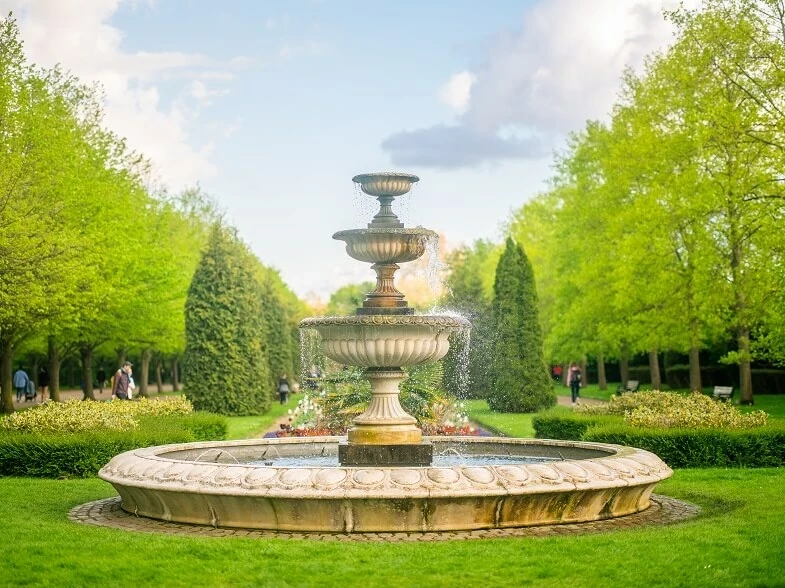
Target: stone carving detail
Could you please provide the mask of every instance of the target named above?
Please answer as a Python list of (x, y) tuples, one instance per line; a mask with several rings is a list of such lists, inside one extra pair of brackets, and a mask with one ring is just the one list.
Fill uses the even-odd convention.
[(405, 315), (401, 316), (389, 315), (363, 315), (359, 316), (313, 317), (304, 319), (299, 323), (300, 328), (314, 328), (324, 326), (359, 325), (383, 326), (398, 325), (420, 325), (459, 329), (469, 328), (472, 324), (467, 319), (457, 316), (431, 315)]
[[(503, 494), (527, 493), (562, 487), (574, 488), (599, 483), (604, 487), (613, 486), (623, 487), (654, 483), (670, 476), (673, 472), (659, 458), (643, 450), (605, 444), (584, 444), (584, 446), (614, 452), (606, 457), (519, 465), (400, 468), (349, 468), (292, 468), (252, 465), (216, 464), (167, 458), (167, 454), (182, 452), (184, 446), (162, 446), (135, 450), (118, 455), (100, 471), (99, 476), (110, 483), (131, 486), (145, 486), (151, 482), (161, 489), (177, 489), (200, 493), (208, 488), (236, 490), (240, 488), (251, 494), (259, 493), (270, 496), (303, 495), (323, 495), (325, 488), (345, 493), (362, 492), (370, 488), (402, 493), (401, 497), (449, 495), (458, 490), (469, 490), (478, 494)], [(309, 438), (301, 443), (336, 444), (340, 438)], [(210, 443), (209, 447), (222, 446), (229, 452), (238, 445), (234, 442)], [(265, 440), (245, 441), (240, 447), (265, 444)], [(184, 447), (197, 449), (208, 444), (193, 443)]]

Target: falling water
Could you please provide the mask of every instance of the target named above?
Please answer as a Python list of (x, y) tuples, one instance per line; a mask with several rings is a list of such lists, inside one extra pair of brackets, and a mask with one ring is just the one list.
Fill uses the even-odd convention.
[(447, 266), (439, 259), (439, 236), (436, 234), (424, 236), (425, 244), (426, 258), (426, 276), (429, 287), (434, 297), (438, 297), (441, 293), (443, 288), (443, 277)]
[(471, 329), (463, 329), (453, 335), (456, 344), (455, 369), (456, 395), (459, 400), (463, 401), (468, 398), (470, 380), (469, 359), (470, 355), (471, 333)]
[(305, 382), (308, 375), (309, 370), (312, 365), (323, 366), (323, 354), (321, 350), (321, 340), (316, 329), (300, 328), (300, 335), (301, 367), (301, 382)]

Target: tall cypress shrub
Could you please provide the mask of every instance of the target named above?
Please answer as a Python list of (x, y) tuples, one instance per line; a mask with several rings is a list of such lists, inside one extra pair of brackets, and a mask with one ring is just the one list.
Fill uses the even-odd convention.
[(264, 267), (264, 273), (259, 277), (263, 295), (262, 303), (264, 324), (268, 353), (268, 360), (269, 372), (276, 381), (281, 372), (285, 372), (290, 381), (297, 376), (295, 372), (295, 359), (294, 354), (297, 350), (293, 349), (291, 333), (286, 310), (280, 297), (275, 288), (273, 270)]
[(195, 409), (230, 415), (251, 415), (264, 413), (269, 410), (272, 398), (272, 380), (268, 363), (262, 303), (263, 297), (262, 287), (256, 277), (254, 263), (259, 263), (230, 229), (217, 225), (212, 232), (208, 244), (190, 285), (185, 307), (186, 343), (183, 359), (185, 394), (193, 403)]
[(493, 316), (495, 332), (494, 351), (492, 362), (493, 385), (487, 397), (488, 404), (492, 410), (504, 412), (534, 412), (554, 405), (556, 401), (553, 382), (549, 375), (543, 352), (543, 338), (538, 316), (536, 290), (532, 267), (522, 248), (508, 237), (504, 251), (497, 267), (494, 287)]

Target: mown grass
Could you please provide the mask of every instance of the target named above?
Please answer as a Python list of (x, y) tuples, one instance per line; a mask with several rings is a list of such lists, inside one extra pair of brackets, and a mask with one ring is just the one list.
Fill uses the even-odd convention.
[(0, 582), (4, 585), (53, 586), (360, 586), (498, 586), (577, 587), (766, 586), (782, 586), (785, 573), (782, 546), (785, 542), (785, 503), (782, 499), (785, 469), (755, 470), (682, 470), (657, 487), (658, 492), (697, 503), (704, 509), (700, 518), (676, 525), (615, 531), (601, 534), (550, 538), (515, 538), (424, 543), (353, 543), (282, 539), (209, 538), (159, 535), (89, 526), (68, 521), (65, 516), (72, 506), (115, 494), (111, 486), (99, 480), (38, 480), (14, 478), (0, 479), (0, 529), (6, 548), (0, 567)]
[(297, 395), (291, 395), (287, 404), (281, 405), (276, 399), (273, 403), (270, 410), (267, 414), (250, 416), (236, 417), (228, 417), (229, 423), (227, 435), (227, 439), (231, 440), (251, 438), (262, 435), (265, 431), (272, 427), (276, 420), (285, 415), (287, 411), (295, 406), (301, 397)]
[(533, 414), (507, 413), (492, 412), (485, 400), (472, 399), (465, 402), (467, 414), (471, 420), (490, 432), (511, 437), (534, 437), (534, 429), (532, 423)]

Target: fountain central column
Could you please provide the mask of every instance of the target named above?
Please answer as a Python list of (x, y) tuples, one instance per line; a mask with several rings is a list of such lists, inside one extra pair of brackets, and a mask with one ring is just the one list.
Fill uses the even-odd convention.
[(362, 191), (379, 199), (380, 209), (367, 228), (339, 231), (332, 237), (346, 242), (346, 252), (353, 258), (371, 264), (377, 275), (376, 288), (368, 293), (362, 307), (357, 309), (355, 316), (303, 319), (301, 327), (313, 326), (321, 335), (325, 355), (341, 364), (363, 366), (371, 385), (372, 395), (368, 408), (353, 420), (345, 443), (339, 444), (339, 462), (346, 466), (428, 466), (432, 459), (432, 445), (425, 440), (415, 418), (405, 412), (399, 401), (399, 385), (406, 377), (402, 368), (440, 360), (449, 349), (448, 335), (457, 329), (469, 327), (468, 321), (454, 317), (416, 316), (394, 283), (394, 274), (399, 268), (398, 264), (415, 260), (424, 255), (426, 240), (438, 237), (433, 231), (420, 228), (406, 229), (392, 211), (393, 198), (407, 193), (419, 178), (410, 174), (380, 173), (355, 176), (353, 180), (361, 186)]

